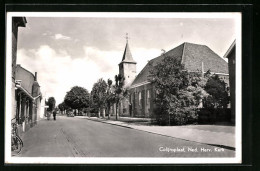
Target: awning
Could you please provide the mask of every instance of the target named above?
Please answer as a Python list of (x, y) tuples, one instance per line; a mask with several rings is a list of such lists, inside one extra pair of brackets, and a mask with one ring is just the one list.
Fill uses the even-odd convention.
[(25, 89), (21, 86), (20, 85), (16, 85), (15, 87), (20, 90), (27, 95), (30, 99), (35, 100), (40, 97), (41, 97), (41, 94), (37, 95), (39, 96), (34, 97)]
[(21, 86), (17, 85), (16, 84), (16, 88), (20, 90), (27, 95), (30, 99), (34, 100), (33, 96), (31, 96), (31, 94), (25, 89)]

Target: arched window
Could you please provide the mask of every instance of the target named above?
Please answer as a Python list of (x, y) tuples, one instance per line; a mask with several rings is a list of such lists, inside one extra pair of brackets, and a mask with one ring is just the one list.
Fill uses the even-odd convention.
[(150, 106), (150, 90), (147, 90), (147, 107), (149, 110)]
[(139, 106), (141, 106), (142, 95), (140, 90), (139, 95)]

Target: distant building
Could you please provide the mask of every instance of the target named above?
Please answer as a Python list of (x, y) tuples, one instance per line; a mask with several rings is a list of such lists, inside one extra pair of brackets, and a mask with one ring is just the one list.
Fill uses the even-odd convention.
[(231, 103), (231, 122), (234, 123), (235, 123), (235, 91), (236, 87), (235, 84), (236, 76), (235, 78), (236, 62), (236, 41), (234, 41), (231, 45), (227, 51), (224, 56), (224, 58), (228, 58), (228, 62), (229, 76), (230, 89)]
[[(153, 99), (155, 98), (155, 89), (151, 84), (148, 79), (150, 67), (152, 67), (161, 62), (164, 57), (163, 55), (153, 59), (145, 66), (137, 76), (135, 76), (136, 72), (136, 62), (133, 60), (128, 43), (127, 42), (121, 63), (119, 65), (119, 72), (124, 77), (126, 82), (125, 86), (129, 91), (130, 95), (129, 98), (121, 102), (119, 106), (120, 116), (146, 117), (150, 117), (153, 111), (154, 105)], [(169, 56), (174, 58), (178, 58), (184, 66), (189, 72), (199, 72), (206, 73), (209, 69), (213, 73), (218, 75), (229, 85), (228, 63), (224, 59), (219, 56), (208, 47), (204, 45), (194, 44), (186, 42), (182, 44), (165, 53), (165, 56)], [(111, 113), (115, 113), (115, 106), (114, 108)]]

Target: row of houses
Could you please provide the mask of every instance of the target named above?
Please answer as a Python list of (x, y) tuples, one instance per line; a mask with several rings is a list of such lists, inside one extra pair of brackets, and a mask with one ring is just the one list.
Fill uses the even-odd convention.
[(42, 95), (39, 84), (37, 80), (37, 72), (34, 74), (29, 71), (25, 68), (20, 65), (17, 65), (17, 51), (18, 29), (20, 27), (26, 27), (27, 22), (25, 17), (13, 17), (12, 22), (12, 113), (11, 117), (13, 122), (17, 122), (19, 125), (18, 130), (20, 134), (26, 131), (31, 127), (35, 125), (40, 118), (43, 118), (44, 107), (45, 105), (42, 99)]
[[(200, 72), (203, 74), (210, 70), (214, 74), (218, 75), (222, 80), (224, 80), (228, 87), (231, 85), (231, 101), (232, 113), (231, 120), (234, 124), (235, 116), (235, 66), (235, 53), (234, 49), (235, 41), (229, 49), (225, 56), (225, 57), (229, 59), (229, 64), (222, 58), (209, 48), (208, 46), (204, 45), (196, 44), (185, 42), (178, 46), (170, 50), (163, 55), (157, 57), (149, 61), (139, 74), (136, 73), (136, 61), (133, 59), (128, 42), (127, 41), (124, 52), (122, 60), (119, 64), (119, 74), (125, 78), (125, 82), (124, 87), (128, 90), (130, 94), (128, 98), (122, 101), (119, 105), (119, 112), (121, 116), (136, 117), (150, 117), (152, 113), (155, 106), (154, 101), (155, 95), (155, 91), (154, 86), (150, 83), (148, 78), (149, 74), (150, 67), (154, 66), (161, 62), (164, 57), (164, 55), (179, 59), (186, 69), (190, 72)], [(116, 106), (114, 105), (111, 112), (112, 114), (116, 114)], [(231, 74), (231, 80), (229, 74)]]

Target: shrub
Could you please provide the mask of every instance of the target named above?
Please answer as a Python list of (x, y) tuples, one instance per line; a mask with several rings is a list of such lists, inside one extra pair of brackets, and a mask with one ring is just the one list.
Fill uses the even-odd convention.
[(160, 125), (169, 125), (170, 122), (172, 126), (173, 125), (180, 125), (193, 124), (197, 124), (198, 122), (198, 114), (196, 110), (195, 109), (189, 110), (191, 111), (181, 112), (181, 111), (177, 113), (171, 114), (169, 115), (167, 111), (161, 107), (157, 107), (155, 108), (154, 108), (152, 116), (152, 123)]
[(231, 109), (227, 108), (202, 108), (197, 112), (198, 114), (198, 122), (202, 124), (213, 124), (217, 122), (230, 122), (231, 118)]

